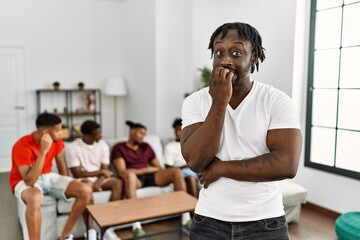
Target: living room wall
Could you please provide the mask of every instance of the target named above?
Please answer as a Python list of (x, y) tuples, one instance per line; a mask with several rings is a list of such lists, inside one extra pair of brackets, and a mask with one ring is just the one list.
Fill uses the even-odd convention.
[[(101, 88), (106, 78), (110, 76), (124, 76), (128, 84), (128, 96), (119, 99), (118, 125), (119, 135), (127, 135), (127, 128), (123, 125), (126, 118), (142, 122), (148, 126), (150, 133), (156, 133), (163, 137), (172, 137), (171, 123), (174, 117), (180, 116), (183, 94), (194, 90), (198, 87), (199, 75), (197, 68), (206, 66), (211, 67), (210, 52), (206, 49), (211, 34), (220, 24), (230, 21), (245, 21), (255, 26), (262, 35), (267, 58), (260, 66), (260, 71), (252, 76), (254, 80), (271, 84), (291, 95), (293, 86), (293, 65), (295, 30), (296, 4), (304, 0), (275, 0), (271, 1), (263, 0), (246, 1), (242, 0), (171, 0), (61, 0), (56, 1), (34, 0), (1, 0), (0, 5), (0, 45), (24, 46), (26, 55), (26, 68), (28, 120), (28, 132), (34, 128), (35, 110), (35, 89), (49, 87), (54, 80), (60, 80), (63, 87), (74, 87), (79, 80), (85, 81), (87, 87)], [(308, 200), (312, 202), (339, 212), (358, 209), (360, 182), (354, 180), (303, 167), (303, 157), (296, 180), (309, 190)], [(112, 138), (114, 125), (113, 98), (103, 95), (103, 130), (105, 138)], [(305, 125), (305, 100), (301, 97), (298, 103), (303, 129)], [(303, 97), (306, 81), (305, 75), (296, 85), (300, 91), (299, 95)], [(304, 66), (302, 73), (307, 70)], [(306, 58), (299, 61), (305, 62)]]

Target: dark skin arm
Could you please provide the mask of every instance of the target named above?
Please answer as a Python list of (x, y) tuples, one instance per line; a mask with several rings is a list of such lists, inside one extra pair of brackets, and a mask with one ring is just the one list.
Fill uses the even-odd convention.
[(19, 171), (26, 185), (31, 186), (33, 186), (40, 175), (42, 171), (45, 159), (47, 153), (51, 147), (53, 141), (51, 137), (48, 133), (46, 133), (41, 137), (40, 144), (40, 150), (34, 165), (30, 166), (31, 165), (23, 165), (19, 166)]
[(209, 88), (209, 92), (213, 101), (207, 116), (204, 122), (196, 123), (186, 127), (182, 131), (181, 138), (180, 140), (182, 153), (190, 169), (191, 169), (195, 172), (200, 172), (215, 158), (220, 142), (221, 133), (223, 126), (227, 106), (230, 101), (232, 94), (231, 78), (235, 75), (224, 68), (215, 68), (212, 73)]
[(216, 157), (199, 175), (200, 181), (207, 189), (208, 185), (222, 177), (230, 178), (235, 180), (256, 182), (280, 180), (288, 178), (293, 178), (296, 174), (298, 166), (301, 149), (302, 137), (299, 129), (279, 129), (275, 130), (269, 130), (267, 138), (267, 144), (270, 152), (253, 158), (239, 161), (221, 161)]
[(68, 175), (67, 172), (64, 156), (64, 151), (61, 151), (60, 153), (55, 156), (55, 158), (57, 166), (58, 171), (60, 175), (66, 176)]
[(207, 186), (221, 177), (227, 177), (235, 180), (260, 182), (277, 180), (294, 177), (297, 171), (298, 164), (301, 151), (302, 136), (299, 129), (283, 129), (269, 130), (265, 141), (270, 152), (250, 159), (238, 161), (221, 161), (215, 157), (220, 143), (221, 133), (225, 116), (226, 107), (228, 104), (236, 106), (242, 101), (236, 96), (240, 96), (242, 91), (240, 87), (234, 90), (234, 96), (232, 95), (231, 78), (234, 76), (225, 69), (215, 68), (210, 81), (209, 92), (213, 100), (208, 114), (204, 121), (187, 126), (182, 131), (181, 141), (182, 153), (189, 167), (194, 171), (199, 173), (200, 182)]
[(127, 168), (126, 165), (124, 158), (119, 157), (119, 158), (114, 159), (113, 162), (115, 168), (120, 178), (125, 179), (124, 176), (125, 171), (127, 171), (135, 173), (137, 176), (145, 174), (150, 173), (156, 172), (161, 169), (160, 165), (157, 159), (155, 158), (150, 161), (150, 165), (152, 166), (147, 166), (149, 167), (139, 169)]
[(101, 169), (97, 171), (90, 172), (84, 171), (82, 171), (80, 166), (70, 168), (71, 172), (75, 178), (79, 178), (94, 177), (99, 177), (103, 176), (107, 178), (107, 177), (111, 177), (113, 174), (114, 173), (110, 170), (109, 169), (108, 165), (104, 164), (101, 164)]

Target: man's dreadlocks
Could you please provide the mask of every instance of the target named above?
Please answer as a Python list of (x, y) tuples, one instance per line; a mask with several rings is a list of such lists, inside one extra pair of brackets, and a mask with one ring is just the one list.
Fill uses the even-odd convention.
[[(223, 39), (226, 35), (230, 29), (236, 29), (239, 35), (243, 40), (248, 41), (251, 43), (252, 49), (252, 53), (254, 53), (258, 59), (262, 62), (265, 60), (265, 50), (262, 46), (262, 41), (261, 37), (259, 33), (255, 28), (248, 24), (239, 22), (236, 22), (232, 23), (226, 23), (217, 28), (210, 38), (210, 42), (208, 47), (211, 51), (211, 54), (213, 57), (214, 51), (213, 47), (215, 38), (221, 33), (221, 39)], [(253, 73), (255, 69), (255, 65), (252, 65), (251, 69), (251, 73)], [(259, 65), (259, 61), (257, 61), (256, 65), (256, 69), (258, 72)]]

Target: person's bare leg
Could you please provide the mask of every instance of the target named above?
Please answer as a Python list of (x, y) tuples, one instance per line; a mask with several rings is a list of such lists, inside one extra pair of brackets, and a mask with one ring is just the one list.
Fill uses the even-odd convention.
[(125, 176), (124, 183), (124, 190), (126, 198), (130, 199), (135, 198), (137, 198), (136, 191), (136, 189), (140, 187), (139, 185), (140, 183), (135, 173), (129, 172), (127, 172), (123, 175)]
[(60, 240), (65, 239), (63, 238), (69, 235), (70, 235), (71, 231), (79, 217), (83, 214), (85, 210), (87, 205), (92, 203), (92, 191), (91, 187), (84, 183), (74, 180), (72, 181), (71, 181), (68, 187), (65, 192), (66, 197), (75, 197), (76, 199), (74, 203), (71, 211), (62, 233), (60, 237)]
[(166, 169), (163, 169), (156, 172), (154, 177), (155, 183), (158, 186), (165, 186), (169, 184), (169, 183), (173, 183), (174, 185), (174, 191), (186, 191), (186, 184), (180, 169), (178, 168), (170, 168)]
[(117, 179), (113, 178), (104, 183), (101, 187), (104, 190), (111, 190), (111, 196), (110, 201), (121, 200), (123, 196), (123, 182), (121, 179)]
[(187, 188), (187, 192), (191, 195), (197, 198), (198, 198), (198, 191), (196, 179), (192, 176), (187, 176), (189, 177), (185, 178)]
[(41, 192), (38, 188), (34, 187), (30, 187), (23, 191), (21, 196), (26, 205), (26, 210), (25, 215), (26, 223), (30, 240), (40, 240), (41, 234), (41, 208), (42, 196)]

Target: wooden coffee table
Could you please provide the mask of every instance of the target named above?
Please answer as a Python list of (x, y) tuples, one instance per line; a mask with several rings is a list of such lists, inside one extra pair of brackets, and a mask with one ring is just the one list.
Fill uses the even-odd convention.
[[(91, 216), (93, 220), (97, 223), (101, 231), (101, 240), (103, 237), (105, 232), (109, 227), (146, 220), (173, 215), (175, 216), (179, 216), (180, 220), (180, 224), (179, 228), (164, 231), (152, 234), (147, 234), (146, 236), (161, 234), (173, 231), (179, 231), (182, 233), (183, 230), (181, 222), (181, 213), (194, 211), (197, 200), (196, 198), (182, 191), (178, 191), (155, 196), (133, 199), (129, 199), (109, 202), (101, 204), (92, 205), (88, 205), (87, 208), (88, 217)], [(88, 221), (86, 221), (88, 231)]]

